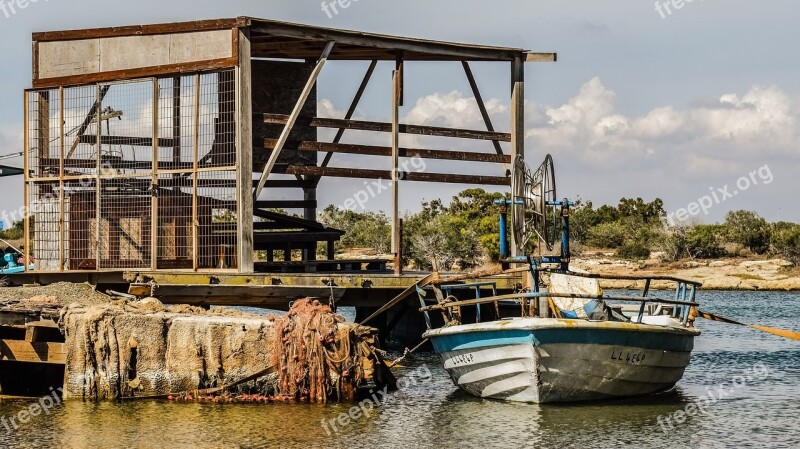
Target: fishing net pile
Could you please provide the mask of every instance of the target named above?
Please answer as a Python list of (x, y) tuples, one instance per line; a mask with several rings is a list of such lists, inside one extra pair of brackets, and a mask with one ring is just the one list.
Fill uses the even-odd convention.
[[(64, 335), (67, 354), (64, 384), (64, 393), (67, 398), (97, 399), (144, 398), (229, 385), (270, 368), (269, 361), (273, 347), (274, 325), (264, 317), (243, 314), (239, 316), (194, 308), (177, 314), (153, 298), (142, 301), (118, 301), (95, 305), (73, 304), (63, 309), (59, 324)], [(259, 386), (265, 394), (270, 386), (260, 382), (253, 381), (250, 386)]]
[(166, 307), (154, 298), (141, 301), (113, 301), (96, 305), (73, 304), (62, 310), (59, 324), (65, 336), (67, 354), (64, 391), (67, 398), (97, 399), (146, 398), (217, 402), (251, 402), (302, 401), (306, 402), (351, 401), (364, 381), (373, 377), (374, 361), (381, 357), (374, 352), (377, 330), (345, 322), (344, 318), (316, 300), (298, 300), (289, 313), (282, 317), (250, 315), (227, 309), (204, 310), (187, 306)]
[(375, 360), (380, 357), (374, 352), (376, 329), (346, 323), (344, 318), (316, 300), (306, 299), (296, 301), (288, 314), (275, 320), (275, 335), (272, 362), (277, 371), (279, 379), (278, 388), (281, 395), (305, 402), (352, 401), (355, 397), (356, 390), (366, 378), (371, 377)]

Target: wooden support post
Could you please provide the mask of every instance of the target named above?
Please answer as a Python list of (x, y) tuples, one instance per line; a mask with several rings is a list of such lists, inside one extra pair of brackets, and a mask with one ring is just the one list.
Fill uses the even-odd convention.
[[(38, 157), (39, 161), (50, 157), (50, 143), (51, 139), (50, 130), (50, 91), (46, 90), (38, 92), (37, 111), (37, 137)], [(41, 163), (37, 163), (37, 172), (36, 176), (43, 176)]]
[(317, 243), (315, 242), (310, 242), (307, 246), (305, 250), (306, 252), (306, 256), (303, 261), (311, 262), (315, 262), (317, 259), (316, 248), (317, 250)]
[[(181, 112), (181, 75), (173, 76), (172, 97), (172, 116), (173, 120), (172, 129), (173, 149), (172, 160), (175, 165), (180, 164), (181, 160), (182, 141)], [(177, 245), (176, 252), (182, 252), (186, 250), (183, 245)], [(172, 179), (180, 179), (180, 174), (173, 174)], [(180, 187), (176, 185), (173, 189), (177, 192), (180, 192)], [(184, 256), (186, 254), (178, 254), (178, 257)]]
[(252, 193), (253, 183), (252, 112), (252, 82), (250, 29), (241, 29), (239, 33), (238, 46), (239, 62), (236, 69), (236, 118), (237, 130), (236, 134), (238, 199), (237, 222), (238, 264), (239, 272), (248, 273), (254, 272), (253, 200), (257, 199), (258, 193), (254, 197)]
[[(524, 89), (524, 63), (520, 57), (516, 57), (511, 66), (511, 147), (512, 165), (517, 159), (517, 157), (524, 159), (525, 155), (524, 150), (525, 129), (524, 126), (524, 102), (525, 98)], [(516, 241), (515, 233), (512, 232), (511, 252), (513, 257), (524, 256), (524, 248), (521, 242)], [(511, 214), (512, 220), (511, 229), (515, 229), (516, 224), (513, 222), (515, 214)], [(511, 207), (521, 207), (518, 205), (512, 205)], [(515, 186), (512, 186), (512, 191), (514, 191)]]
[(181, 162), (181, 153), (182, 147), (181, 143), (182, 127), (181, 106), (182, 100), (181, 96), (182, 88), (182, 77), (179, 75), (173, 77), (172, 95), (173, 103), (172, 107), (173, 125), (173, 132), (172, 137), (174, 141), (172, 158), (173, 162), (177, 163)]
[[(102, 183), (101, 174), (102, 140), (102, 128), (101, 124), (102, 110), (102, 88), (98, 85), (96, 103), (98, 106), (96, 111), (96, 132), (97, 140), (95, 143), (96, 147), (95, 174), (95, 193), (96, 197), (95, 218), (95, 270), (99, 271), (101, 266), (101, 218), (102, 214), (101, 203)], [(157, 122), (154, 111), (153, 127), (155, 132)], [(153, 107), (157, 109), (157, 102), (153, 102)], [(154, 234), (151, 231), (151, 241)], [(155, 166), (155, 158), (152, 165)]]
[(62, 85), (59, 89), (59, 181), (59, 271), (63, 273), (65, 265), (65, 229), (66, 223), (65, 219), (64, 168), (65, 140), (64, 93), (64, 89)]
[(23, 181), (24, 189), (23, 196), (24, 208), (23, 206), (24, 214), (23, 218), (24, 228), (24, 237), (25, 265), (24, 270), (28, 273), (31, 258), (30, 243), (30, 222), (29, 217), (31, 213), (29, 194), (29, 187), (30, 183), (29, 178), (30, 138), (29, 99), (29, 95), (26, 91), (23, 96), (23, 111), (24, 117), (23, 146), (24, 150), (23, 161)]
[[(308, 204), (304, 209), (304, 219), (311, 221), (315, 221), (317, 219), (316, 215), (317, 209), (317, 187), (307, 187), (303, 188), (304, 198), (304, 202)], [(302, 261), (312, 261), (316, 260), (316, 246), (309, 246), (308, 248), (303, 250)]]
[[(151, 270), (156, 271), (158, 268), (158, 243), (159, 232), (158, 171), (158, 157), (159, 145), (158, 141), (159, 135), (159, 97), (160, 95), (158, 79), (154, 79), (153, 84), (153, 167), (151, 207), (152, 213), (151, 236)], [(98, 127), (100, 127), (100, 123), (98, 119)], [(99, 223), (100, 217), (97, 218)]]
[(398, 76), (398, 90), (396, 94), (398, 99), (397, 102), (400, 107), (404, 106), (404, 71), (403, 54), (404, 53), (400, 52), (397, 57), (396, 62), (396, 69)]
[(199, 145), (200, 109), (200, 87), (201, 77), (196, 73), (194, 81), (195, 85), (194, 94), (193, 139), (193, 155), (192, 192), (192, 248), (193, 270), (198, 272), (199, 266), (199, 239), (198, 192)]
[[(314, 87), (335, 43), (331, 41), (326, 46), (315, 68), (312, 72), (292, 112), (289, 117), (279, 138), (278, 143), (266, 163), (253, 196), (254, 201), (258, 199), (267, 180), (278, 160), (282, 150), (309, 96)], [(249, 115), (247, 120), (250, 120)]]
[[(398, 275), (402, 273), (402, 264), (400, 236), (401, 229), (399, 211), (399, 183), (400, 179), (399, 164), (399, 110), (401, 87), (401, 70), (395, 70), (393, 73), (392, 86), (393, 84), (392, 105), (392, 150), (391, 167), (392, 189), (392, 251), (395, 263), (394, 272)], [(399, 63), (398, 67), (401, 67), (403, 63)]]
[(330, 260), (335, 260), (335, 241), (331, 240), (327, 240), (327, 259)]

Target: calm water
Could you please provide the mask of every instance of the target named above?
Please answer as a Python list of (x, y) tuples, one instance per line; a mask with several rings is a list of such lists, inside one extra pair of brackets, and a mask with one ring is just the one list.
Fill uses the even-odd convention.
[[(421, 355), (401, 371), (403, 389), (390, 397), (369, 416), (360, 416), (346, 425), (325, 429), (320, 422), (334, 420), (350, 406), (172, 404), (167, 402), (99, 403), (71, 402), (56, 408), (48, 416), (40, 415), (11, 434), (0, 424), (0, 446), (32, 448), (58, 447), (77, 448), (166, 447), (170, 448), (267, 447), (443, 448), (532, 447), (665, 447), (800, 447), (800, 344), (737, 326), (699, 321), (704, 334), (697, 341), (692, 363), (675, 392), (655, 397), (581, 405), (523, 405), (476, 399), (459, 392), (452, 384), (433, 355)], [(748, 322), (800, 330), (800, 295), (793, 293), (740, 293), (702, 292), (704, 309)], [(724, 384), (730, 394), (716, 402), (705, 406), (705, 412), (678, 423), (674, 414)], [(12, 416), (29, 403), (17, 401), (0, 402), (0, 416)], [(674, 428), (658, 424), (671, 416)], [(733, 381), (740, 382), (737, 388), (730, 387)]]

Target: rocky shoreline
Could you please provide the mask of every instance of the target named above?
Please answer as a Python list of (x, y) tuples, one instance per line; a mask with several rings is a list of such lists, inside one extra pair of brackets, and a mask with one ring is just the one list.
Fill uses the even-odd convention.
[[(573, 267), (594, 273), (605, 275), (632, 275), (636, 276), (657, 275), (668, 275), (703, 282), (703, 290), (748, 291), (800, 291), (800, 273), (791, 262), (780, 259), (759, 260), (725, 259), (702, 261), (688, 261), (672, 263), (662, 263), (657, 260), (651, 260), (635, 262), (616, 259), (601, 255), (577, 258), (573, 258)], [(601, 286), (607, 289), (618, 289), (641, 288), (644, 282), (622, 281), (602, 281)], [(667, 283), (655, 283), (651, 288), (658, 289), (675, 288)]]

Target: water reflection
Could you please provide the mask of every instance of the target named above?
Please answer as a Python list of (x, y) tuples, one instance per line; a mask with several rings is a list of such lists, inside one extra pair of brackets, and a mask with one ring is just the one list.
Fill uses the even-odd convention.
[[(433, 376), (390, 396), (379, 409), (332, 429), (321, 424), (349, 413), (351, 405), (227, 405), (172, 403), (164, 401), (113, 403), (68, 402), (47, 416), (36, 417), (16, 432), (8, 432), (0, 425), (0, 447), (40, 448), (133, 447), (205, 448), (272, 447), (414, 448), (565, 447), (593, 448), (625, 446), (655, 448), (691, 447), (710, 448), (758, 446), (794, 448), (800, 445), (800, 353), (798, 343), (763, 334), (751, 329), (701, 321), (703, 335), (698, 339), (692, 362), (678, 388), (666, 394), (636, 399), (585, 404), (543, 405), (515, 404), (475, 398), (455, 389), (435, 354), (422, 354), (398, 375), (411, 376), (422, 366), (428, 366)], [(800, 330), (800, 296), (794, 294), (705, 292), (702, 298), (709, 311), (771, 326)], [(759, 362), (769, 369), (768, 377), (752, 380), (698, 414), (664, 432), (657, 418), (671, 416), (702, 397), (721, 383), (728, 382)], [(13, 416), (30, 402), (0, 401), (0, 417)]]

